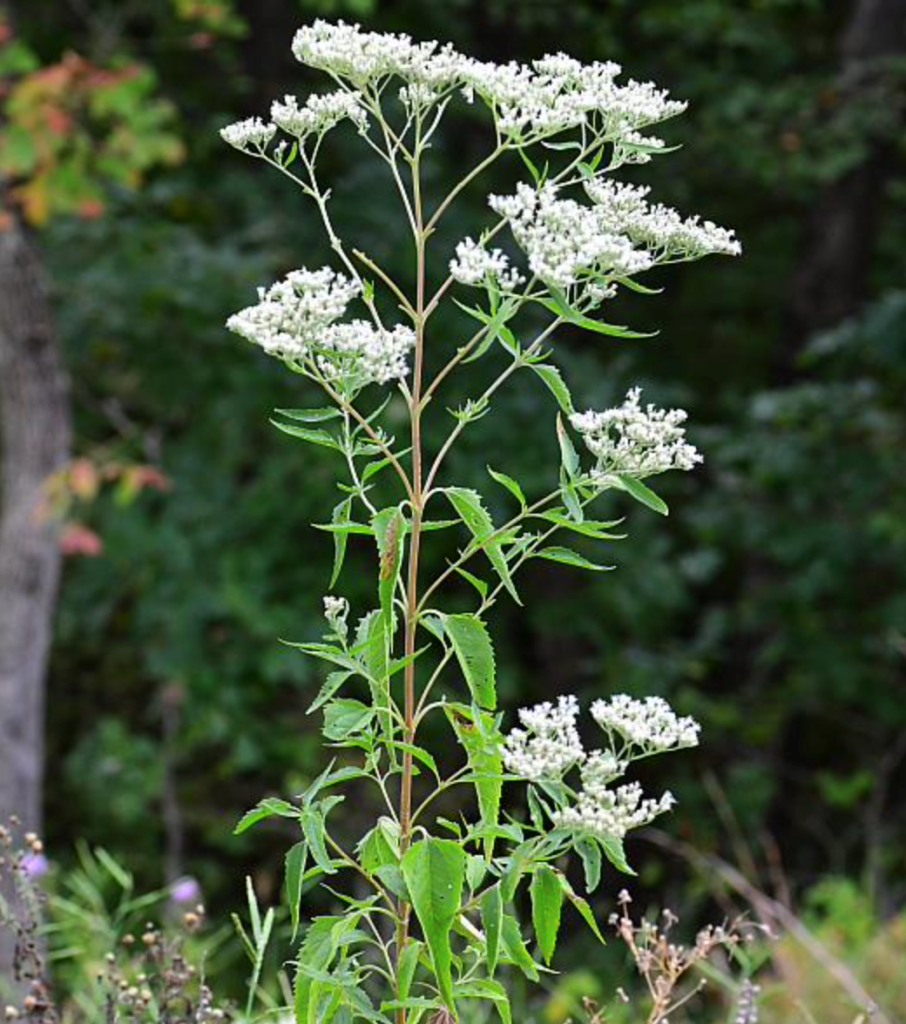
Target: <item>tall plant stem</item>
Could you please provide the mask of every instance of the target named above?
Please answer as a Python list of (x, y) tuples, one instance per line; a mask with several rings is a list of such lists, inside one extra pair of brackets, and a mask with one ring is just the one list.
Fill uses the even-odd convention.
[[(412, 516), (408, 560), (404, 652), (408, 660), (404, 674), (404, 740), (408, 749), (414, 740), (416, 724), (415, 653), (418, 618), (418, 575), (423, 509), (423, 480), (421, 428), (425, 322), (425, 250), (427, 233), (424, 228), (420, 181), (419, 157), (417, 150), (412, 165), (413, 201), (415, 224), (416, 263), (415, 344), (412, 391), (410, 400), (412, 481)], [(411, 749), (404, 750), (400, 795), (400, 853), (404, 855), (411, 841), (413, 764)], [(401, 899), (396, 938), (396, 954), (398, 961), (408, 940), (409, 904)], [(397, 1024), (406, 1024), (406, 1010), (402, 1007), (396, 1011)]]

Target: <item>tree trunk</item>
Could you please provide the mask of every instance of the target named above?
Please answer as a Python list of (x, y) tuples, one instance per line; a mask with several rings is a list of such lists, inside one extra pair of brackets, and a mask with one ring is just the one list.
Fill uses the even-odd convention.
[[(53, 333), (47, 289), (38, 254), (24, 226), (13, 216), (0, 231), (0, 822), (15, 813), (28, 828), (40, 829), (41, 809), (45, 676), (61, 559), (55, 528), (47, 513), (44, 498), (47, 479), (66, 464), (71, 446), (67, 380)], [(0, 935), (0, 978), (9, 974), (11, 951)]]
[[(887, 182), (896, 168), (891, 131), (869, 140), (866, 158), (841, 178), (829, 184), (817, 198), (806, 223), (801, 256), (794, 275), (786, 327), (775, 363), (775, 384), (787, 383), (795, 369), (796, 357), (813, 332), (829, 328), (858, 311), (867, 296), (870, 268)], [(889, 58), (901, 55), (906, 49), (906, 0), (856, 0), (841, 39), (838, 84), (842, 104), (857, 101), (884, 71)], [(891, 95), (888, 103), (901, 102)]]

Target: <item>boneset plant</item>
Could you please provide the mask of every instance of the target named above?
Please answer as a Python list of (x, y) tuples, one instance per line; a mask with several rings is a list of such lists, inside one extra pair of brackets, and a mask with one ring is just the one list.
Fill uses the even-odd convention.
[[(692, 469), (702, 458), (685, 437), (685, 412), (644, 405), (636, 388), (619, 408), (578, 413), (552, 355), (563, 327), (620, 338), (640, 336), (601, 318), (606, 305), (622, 288), (648, 293), (638, 276), (656, 266), (740, 251), (731, 231), (649, 201), (646, 188), (616, 181), (613, 172), (669, 151), (648, 129), (685, 109), (651, 84), (619, 83), (620, 67), (552, 55), (527, 65), (483, 63), (436, 43), (319, 21), (298, 31), (292, 49), (299, 61), (328, 75), (333, 91), (274, 102), (268, 123), (254, 117), (222, 129), (224, 140), (293, 180), (318, 210), (336, 265), (293, 271), (228, 320), (228, 327), (308, 380), (328, 401), (323, 407), (278, 410), (274, 423), (284, 433), (335, 452), (345, 477), (327, 529), (336, 548), (331, 591), (338, 584), (349, 540), (362, 534), (376, 546), (374, 606), (355, 611), (335, 592), (325, 597), (326, 636), (294, 646), (331, 666), (311, 709), (323, 711), (325, 740), (343, 751), (295, 802), (267, 799), (244, 817), (240, 831), (273, 814), (297, 819), (301, 836), (286, 857), (286, 881), (293, 927), (299, 926), (302, 889), (318, 878), (345, 904), (344, 912), (311, 920), (298, 952), (294, 1009), (299, 1024), (334, 1021), (451, 1022), (468, 1000), (488, 1001), (506, 1023), (512, 1016), (499, 969), (508, 964), (536, 981), (553, 957), (564, 904), (571, 904), (599, 936), (589, 904), (563, 873), (564, 855), (578, 854), (589, 893), (598, 886), (603, 859), (628, 873), (622, 838), (672, 806), (670, 793), (646, 798), (637, 782), (621, 782), (634, 761), (697, 744), (699, 724), (677, 716), (663, 699), (601, 698), (590, 707), (601, 745), (588, 751), (577, 727), (579, 704), (569, 695), (519, 712), (520, 726), (505, 732), (497, 705), (494, 646), (485, 615), (503, 597), (519, 602), (517, 573), (529, 560), (544, 559), (592, 571), (605, 568), (560, 542), (565, 535), (610, 542), (618, 523), (592, 518), (592, 506), (611, 490), (623, 491), (658, 513), (667, 508), (644, 481), (666, 471)], [(481, 494), (445, 478), (448, 453), (469, 425), (490, 413), (494, 394), (520, 370), (549, 389), (560, 454), (548, 494), (528, 497), (511, 474), (489, 471), (515, 509), (506, 522), (494, 523)], [(412, 281), (400, 281), (337, 234), (332, 217), (332, 194), (319, 175), (319, 157), (333, 129), (352, 127), (383, 163), (399, 199), (401, 230), (412, 237)], [(457, 102), (484, 109), (490, 124), (488, 154), (441, 199), (428, 197), (423, 174), (444, 115)], [(437, 245), (437, 228), (452, 204), (491, 165), (508, 156), (527, 178), (511, 194), (488, 196), (488, 218), (450, 252)], [(352, 850), (341, 847), (328, 821), (347, 787), (373, 785), (383, 812)], [(438, 400), (449, 375), (464, 363), (504, 363), (482, 392), (451, 412)], [(426, 718), (444, 716), (460, 753), (460, 765), (445, 776), (422, 740)], [(475, 324), (457, 345), (430, 329), (438, 308), (453, 301)], [(435, 816), (435, 799), (457, 785), (474, 789), (474, 812), (455, 821)], [(431, 580), (419, 568), (427, 536), (458, 538), (445, 568)], [(386, 412), (393, 391), (402, 396), (409, 417), (404, 439), (390, 434)], [(448, 420), (448, 436), (434, 451), (426, 450), (422, 428), (427, 415)], [(524, 786), (527, 812), (515, 818), (501, 811), (505, 784)], [(527, 888), (539, 964), (516, 913)], [(334, 877), (348, 870), (370, 895), (342, 894)], [(474, 595), (471, 610), (449, 609), (465, 587)], [(389, 503), (377, 499), (390, 479), (398, 491)], [(576, 435), (591, 457), (578, 454)]]

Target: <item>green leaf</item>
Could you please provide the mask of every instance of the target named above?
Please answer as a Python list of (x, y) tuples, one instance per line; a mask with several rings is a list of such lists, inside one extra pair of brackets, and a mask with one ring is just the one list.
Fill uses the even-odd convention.
[(440, 780), (439, 771), (434, 757), (426, 750), (414, 744), (411, 744), (400, 741), (391, 740), (387, 742), (387, 745), (395, 749), (411, 754), (413, 758), (428, 767), (439, 783)]
[(374, 874), (379, 868), (389, 865), (398, 866), (400, 857), (399, 838), (399, 824), (383, 815), (374, 827), (362, 837), (357, 847), (360, 863), (366, 872)]
[(625, 874), (634, 875), (638, 874), (631, 867), (626, 858), (622, 839), (617, 837), (609, 837), (607, 838), (600, 838), (598, 841), (604, 853), (608, 860), (616, 869)]
[(455, 995), (457, 999), (467, 999), (472, 998), (493, 1002), (503, 1024), (512, 1024), (512, 1016), (509, 997), (504, 987), (498, 982), (491, 979), (474, 978), (457, 984), (455, 988)]
[(495, 658), (491, 639), (485, 623), (474, 614), (465, 613), (442, 616), (445, 632), (450, 641), (474, 701), (485, 709), (494, 710), (497, 704), (495, 666)]
[(503, 901), (499, 884), (486, 890), (482, 895), (480, 904), (481, 918), (486, 940), (487, 967), (489, 975), (493, 976), (498, 962), (500, 946), (500, 940), (503, 921)]
[(313, 809), (304, 809), (300, 816), (300, 822), (309, 849), (317, 865), (327, 874), (336, 874), (336, 868), (332, 859), (328, 853), (325, 840), (326, 832), (323, 812)]
[(571, 415), (575, 412), (572, 397), (559, 369), (555, 366), (544, 363), (539, 364), (531, 364), (531, 368), (542, 380), (554, 396), (564, 414)]
[(465, 871), (465, 855), (460, 845), (451, 840), (430, 838), (418, 842), (409, 849), (402, 860), (402, 872), (412, 899), (412, 904), (429, 948), (440, 995), (449, 1009), (455, 1012), (452, 982), (450, 932), (460, 909)]
[(659, 332), (639, 332), (631, 330), (624, 326), (612, 325), (587, 317), (567, 305), (564, 298), (557, 299), (557, 293), (553, 292), (553, 298), (548, 299), (542, 298), (537, 300), (541, 305), (560, 316), (567, 322), (592, 332), (608, 336), (626, 339), (642, 339), (654, 337)]
[(540, 864), (535, 870), (530, 888), (533, 926), (545, 962), (550, 965), (555, 950), (561, 921), (564, 893), (558, 880), (556, 872), (546, 864)]
[(508, 475), (501, 472), (496, 471), (488, 465), (487, 470), (493, 479), (507, 489), (518, 501), (522, 509), (525, 509), (527, 503), (523, 492), (518, 482)]
[(380, 511), (373, 519), (372, 523), (377, 541), (380, 561), (379, 582), (379, 592), (381, 609), (383, 613), (385, 625), (388, 629), (388, 639), (392, 637), (395, 631), (395, 618), (393, 606), (393, 598), (400, 572), (402, 560), (403, 541), (406, 530), (406, 521), (399, 506)]
[(475, 588), (483, 601), (487, 596), (489, 590), (488, 583), (461, 567), (457, 567), (455, 571)]
[(307, 844), (303, 842), (298, 842), (287, 852), (285, 860), (285, 881), (292, 928), (291, 941), (294, 942), (298, 931), (300, 914), (300, 904), (307, 857)]
[(283, 417), (303, 422), (312, 423), (322, 422), (341, 417), (342, 414), (340, 410), (334, 407), (329, 407), (325, 408), (305, 409), (274, 409), (276, 414)]
[(557, 871), (556, 876), (563, 891), (567, 898), (583, 918), (589, 927), (602, 944), (606, 943), (587, 900), (575, 893), (567, 878), (561, 873)]
[(613, 570), (615, 566), (606, 566), (591, 562), (583, 556), (568, 548), (559, 546), (553, 546), (542, 549), (537, 552), (537, 556), (549, 560), (579, 568), (600, 572)]
[(265, 798), (256, 807), (246, 813), (235, 827), (233, 834), (238, 835), (246, 831), (261, 821), (272, 816), (278, 816), (296, 818), (299, 812), (297, 807), (287, 801), (276, 798)]
[(587, 893), (594, 892), (600, 882), (601, 874), (601, 852), (599, 847), (592, 839), (583, 839), (576, 840), (575, 849), (579, 854), (583, 864)]
[(522, 604), (513, 583), (509, 568), (502, 547), (501, 539), (497, 537), (490, 539), (495, 532), (493, 522), (489, 514), (482, 504), (481, 497), (476, 491), (463, 488), (446, 488), (445, 493), (462, 520), (486, 554), (505, 587), (517, 603)]
[(343, 451), (342, 444), (331, 434), (327, 430), (298, 427), (291, 424), (287, 424), (271, 419), (271, 424), (285, 434), (304, 441), (338, 451)]
[(540, 976), (535, 962), (531, 956), (524, 942), (518, 923), (515, 918), (508, 914), (504, 914), (501, 934), (502, 946), (507, 959), (516, 966), (532, 981), (537, 982)]
[[(447, 704), (444, 709), (448, 719), (467, 756), (470, 768), (475, 776), (474, 782), (482, 826), (491, 829), (496, 828), (499, 818), (503, 783), (502, 776), (503, 767), (500, 749), (502, 738), (492, 715), (460, 704)], [(495, 835), (489, 834), (485, 839), (485, 852), (488, 859), (492, 858)]]
[(362, 702), (354, 699), (336, 699), (325, 707), (323, 735), (330, 741), (342, 741), (354, 735), (361, 733), (372, 721), (375, 710)]
[(404, 1001), (409, 998), (412, 982), (414, 978), (423, 944), (417, 940), (410, 939), (400, 956), (397, 970), (398, 986), (398, 998)]
[(561, 455), (561, 464), (569, 479), (574, 479), (579, 471), (580, 465), (579, 457), (559, 414), (556, 421), (556, 429)]
[[(338, 580), (344, 561), (348, 539), (348, 533), (338, 531), (334, 535), (334, 560), (332, 573), (328, 588), (332, 590)], [(332, 525), (342, 525), (349, 522), (350, 518), (353, 499), (349, 497), (335, 506), (332, 516)]]
[(330, 700), (335, 694), (354, 673), (348, 670), (337, 670), (329, 673), (317, 696), (305, 713), (309, 714), (314, 713)]
[(612, 478), (616, 482), (615, 486), (629, 494), (638, 501), (658, 513), (665, 516), (669, 514), (669, 509), (666, 503), (648, 487), (636, 478), (620, 473)]
[[(346, 932), (356, 928), (358, 921), (357, 915), (315, 918), (307, 932), (298, 955), (298, 964), (304, 964), (308, 971), (319, 972), (326, 971), (336, 954), (340, 941)], [(314, 1024), (318, 1019), (319, 996), (322, 990), (322, 984), (300, 968), (296, 973), (294, 999), (295, 1017), (297, 1024)]]

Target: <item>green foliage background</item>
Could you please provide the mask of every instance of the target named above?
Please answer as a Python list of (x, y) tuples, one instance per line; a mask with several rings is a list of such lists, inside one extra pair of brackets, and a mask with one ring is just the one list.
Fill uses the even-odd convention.
[[(173, 105), (184, 161), (149, 175), (138, 193), (114, 183), (101, 218), (54, 217), (43, 231), (59, 330), (72, 376), (81, 455), (159, 465), (172, 486), (125, 504), (106, 491), (77, 512), (104, 540), (101, 557), (72, 559), (66, 568), (50, 682), (47, 832), (55, 851), (79, 835), (111, 847), (155, 884), (166, 852), (200, 879), (211, 903), (231, 905), (251, 860), (262, 897), (277, 896), (284, 843), (280, 835), (230, 838), (232, 824), (262, 794), (299, 792), (318, 763), (318, 732), (303, 712), (318, 682), (316, 667), (276, 641), (315, 636), (330, 568), (330, 544), (307, 524), (326, 519), (335, 500), (329, 454), (295, 445), (266, 425), (271, 407), (303, 404), (299, 381), (222, 329), (224, 318), (282, 271), (327, 259), (302, 197), (221, 145), (215, 128), (309, 84), (287, 48), (296, 22), (319, 14), (357, 18), (501, 59), (561, 49), (580, 57), (618, 60), (632, 77), (653, 79), (691, 101), (678, 154), (644, 171), (659, 197), (737, 228), (745, 258), (664, 274), (662, 297), (621, 299), (618, 320), (661, 332), (655, 341), (625, 342), (566, 335), (557, 347), (579, 405), (609, 403), (639, 381), (660, 404), (685, 404), (706, 468), (662, 486), (674, 512), (666, 528), (643, 510), (614, 498), (614, 513), (629, 515), (630, 540), (611, 551), (619, 572), (582, 580), (549, 564), (525, 580), (527, 620), (499, 607), (501, 696), (509, 708), (564, 691), (660, 693), (704, 723), (703, 747), (670, 774), (681, 803), (668, 828), (703, 849), (723, 849), (737, 828), (760, 861), (762, 835), (773, 836), (794, 889), (830, 873), (852, 875), (882, 910), (898, 905), (906, 882), (902, 741), (906, 720), (906, 476), (903, 472), (906, 318), (903, 237), (906, 172), (896, 108), (904, 89), (901, 69), (880, 84), (884, 94), (843, 104), (836, 95), (837, 43), (847, 11), (815, 0), (621, 0), (542, 3), (537, 0), (278, 0), (243, 5), (97, 1), (87, 21), (61, 0), (46, 0), (20, 13), (19, 33), (43, 63), (72, 48), (97, 61), (138, 60), (154, 69), (159, 94)], [(890, 138), (892, 161), (864, 309), (851, 321), (814, 338), (789, 339), (785, 327), (805, 221), (825, 187), (859, 165), (878, 138)], [(502, 463), (530, 489), (554, 473), (552, 410), (517, 386), (504, 396), (493, 430), (478, 425), (452, 467), (459, 481)], [(408, 271), (379, 173), (341, 138), (326, 157), (361, 248)], [(435, 150), (437, 185), (482, 151), (482, 139), (469, 119), (459, 119)], [(473, 230), (485, 197), (478, 191), (449, 218), (450, 240)], [(642, 879), (676, 893), (677, 882), (652, 860)], [(166, 831), (162, 807), (174, 795), (180, 824)], [(791, 371), (777, 372), (779, 347), (796, 348)], [(456, 320), (435, 333), (434, 344), (455, 344)], [(368, 818), (364, 806), (346, 815), (350, 835)]]

